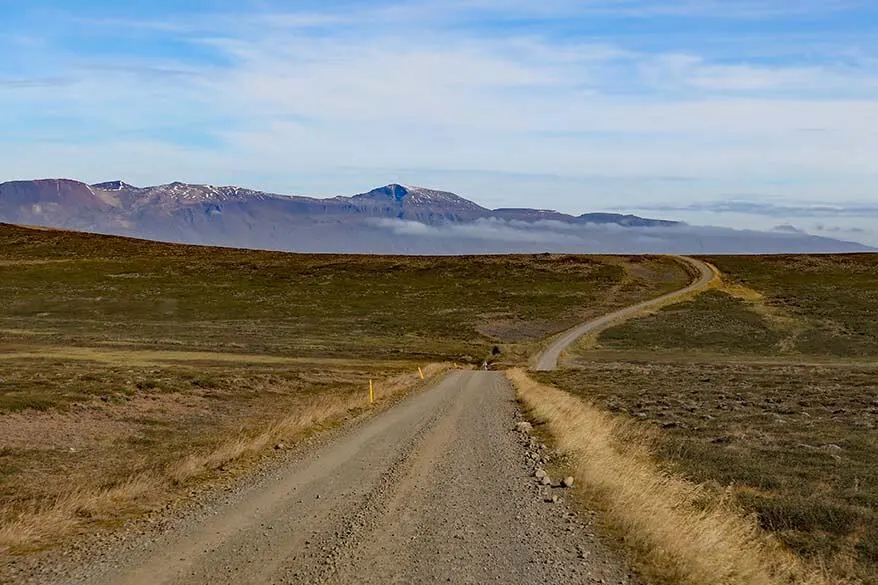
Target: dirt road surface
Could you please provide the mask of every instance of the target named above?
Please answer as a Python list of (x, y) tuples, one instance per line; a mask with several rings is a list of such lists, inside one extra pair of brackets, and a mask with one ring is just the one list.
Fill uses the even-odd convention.
[(508, 583), (525, 584), (635, 583), (622, 563), (596, 540), (590, 520), (570, 510), (567, 489), (538, 485), (529, 456), (545, 453), (514, 429), (519, 415), (512, 390), (502, 373), (454, 371), (440, 382), (325, 442), (310, 452), (279, 463), (276, 468), (166, 524), (161, 530), (146, 530), (105, 547), (78, 553), (81, 557), (17, 576), (27, 582), (46, 584), (108, 585), (325, 583), (334, 584)]
[(682, 261), (686, 262), (698, 272), (698, 276), (689, 286), (654, 299), (642, 302), (575, 327), (564, 333), (555, 340), (536, 358), (535, 371), (550, 371), (555, 369), (562, 353), (578, 340), (588, 334), (598, 332), (611, 326), (618, 322), (642, 312), (658, 307), (673, 300), (704, 288), (715, 278), (716, 273), (708, 264), (692, 258), (680, 257)]

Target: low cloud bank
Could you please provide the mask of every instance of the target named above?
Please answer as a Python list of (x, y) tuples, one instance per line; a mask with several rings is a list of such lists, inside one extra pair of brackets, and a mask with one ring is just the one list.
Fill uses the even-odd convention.
[(790, 226), (770, 232), (686, 225), (653, 227), (628, 227), (615, 224), (572, 224), (554, 221), (525, 222), (495, 219), (483, 219), (471, 223), (430, 225), (414, 221), (394, 219), (381, 219), (371, 222), (372, 228), (394, 236), (394, 245), (401, 251), (416, 253), (444, 253), (451, 254), (520, 252), (603, 253), (788, 253), (850, 252), (871, 250), (860, 244), (811, 235)]
[(842, 204), (788, 205), (764, 203), (745, 201), (714, 201), (712, 202), (703, 202), (681, 205), (650, 205), (631, 208), (639, 211), (662, 212), (691, 212), (734, 213), (784, 218), (791, 217), (823, 218), (830, 217), (878, 217), (878, 204)]

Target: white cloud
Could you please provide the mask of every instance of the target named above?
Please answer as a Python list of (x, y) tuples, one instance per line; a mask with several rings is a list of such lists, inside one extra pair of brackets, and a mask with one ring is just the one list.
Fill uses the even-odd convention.
[(522, 17), (552, 19), (582, 16), (607, 16), (637, 18), (649, 18), (667, 16), (690, 18), (707, 18), (751, 20), (783, 17), (788, 18), (805, 15), (826, 14), (869, 6), (868, 0), (802, 0), (792, 3), (787, 0), (664, 0), (660, 1), (644, 0), (544, 0), (537, 2), (530, 0), (427, 0), (409, 3), (404, 9), (395, 8), (389, 13), (409, 15), (428, 11), (431, 15), (442, 14), (447, 16), (449, 12), (470, 14), (477, 13), (498, 15), (510, 18)]
[[(714, 253), (742, 253), (755, 250), (788, 251), (805, 251), (826, 250), (825, 245), (814, 241), (805, 232), (791, 227), (764, 232), (749, 231), (743, 232), (721, 228), (684, 225), (656, 227), (625, 227), (614, 224), (588, 224), (574, 225), (544, 221), (532, 223), (486, 219), (467, 224), (431, 226), (412, 221), (393, 219), (380, 219), (373, 222), (374, 227), (389, 231), (397, 238), (416, 238), (408, 242), (426, 249), (442, 249), (434, 243), (439, 239), (452, 243), (451, 253), (476, 253), (488, 250), (531, 252), (545, 250), (573, 252), (624, 252), (641, 253), (646, 250), (685, 253), (708, 250)], [(492, 242), (503, 244), (499, 248), (483, 244)], [(857, 247), (838, 246), (842, 249), (849, 250)]]
[(552, 243), (559, 244), (580, 244), (588, 232), (617, 232), (626, 230), (613, 224), (601, 225), (576, 225), (550, 221), (527, 222), (502, 220), (490, 218), (485, 218), (471, 223), (431, 226), (415, 221), (392, 219), (379, 219), (374, 222), (376, 226), (387, 229), (398, 235), (454, 239), (482, 239), (504, 242)]
[(846, 65), (820, 66), (780, 65), (769, 66), (744, 63), (711, 63), (702, 57), (688, 54), (664, 54), (646, 60), (640, 68), (645, 79), (654, 86), (668, 90), (695, 89), (718, 93), (725, 92), (740, 93), (781, 92), (818, 93), (824, 97), (840, 90), (848, 92), (874, 92), (878, 87), (878, 69), (872, 64), (866, 69)]

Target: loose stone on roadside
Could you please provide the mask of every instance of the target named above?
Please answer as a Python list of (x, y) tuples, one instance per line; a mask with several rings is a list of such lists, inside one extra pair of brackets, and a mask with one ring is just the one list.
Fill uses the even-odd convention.
[(532, 430), (532, 426), (529, 422), (525, 421), (521, 421), (516, 424), (516, 430), (521, 433), (529, 434)]
[(561, 483), (562, 487), (567, 488), (571, 488), (574, 484), (574, 479), (572, 476), (568, 476), (563, 479)]

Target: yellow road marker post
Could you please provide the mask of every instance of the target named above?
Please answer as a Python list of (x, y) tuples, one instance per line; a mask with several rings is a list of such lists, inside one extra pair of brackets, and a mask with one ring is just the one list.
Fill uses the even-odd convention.
[(421, 368), (422, 367), (418, 367), (418, 370), (420, 377), (421, 380), (424, 380), (425, 378), (424, 374)]
[(369, 385), (369, 400), (370, 404), (374, 404), (374, 393), (373, 382), (370, 378)]

